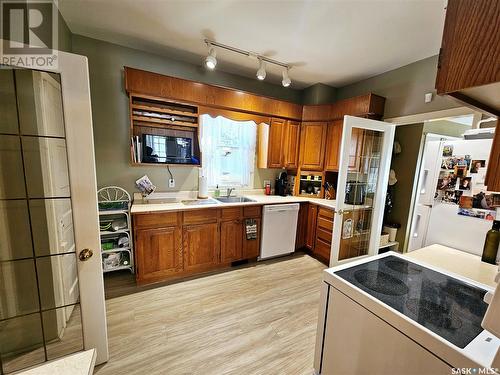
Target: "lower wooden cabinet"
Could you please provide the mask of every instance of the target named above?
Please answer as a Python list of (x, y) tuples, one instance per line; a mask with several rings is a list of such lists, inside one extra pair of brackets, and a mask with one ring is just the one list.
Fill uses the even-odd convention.
[(182, 233), (180, 227), (163, 227), (165, 228), (147, 229), (140, 229), (135, 232), (136, 250), (136, 264), (137, 280), (141, 282), (153, 281), (175, 275), (183, 271)]
[(235, 261), (242, 259), (243, 255), (242, 251), (243, 247), (243, 240), (242, 221), (239, 219), (230, 221), (221, 222), (220, 227), (220, 246), (221, 262), (224, 263)]
[(252, 259), (257, 258), (260, 254), (260, 244), (261, 222), (261, 218), (254, 217), (257, 225), (257, 239), (247, 239), (245, 225), (245, 221), (243, 221), (242, 230), (242, 247), (243, 259)]
[[(261, 206), (246, 206), (220, 209), (204, 209), (180, 212), (173, 212), (145, 214), (138, 214), (134, 216), (135, 249), (136, 257), (136, 281), (141, 284), (160, 281), (173, 277), (178, 277), (214, 269), (238, 260), (257, 258), (260, 252)], [(257, 227), (257, 238), (247, 239), (245, 221), (248, 219), (255, 220)]]
[(306, 238), (305, 243), (307, 248), (311, 250), (313, 250), (314, 249), (316, 229), (317, 216), (317, 212), (318, 208), (317, 205), (313, 204), (309, 204), (308, 208), (307, 221)]
[(209, 223), (207, 224), (202, 224), (183, 226), (183, 239), (184, 267), (185, 271), (202, 271), (211, 268), (219, 263), (219, 238), (218, 223)]
[(306, 246), (306, 239), (308, 224), (308, 211), (309, 203), (301, 203), (300, 206), (298, 216), (295, 248), (298, 249), (302, 248)]
[(319, 258), (328, 263), (330, 261), (330, 257), (332, 240), (333, 227), (334, 213), (333, 209), (326, 208), (321, 206), (318, 210), (316, 224), (315, 244), (314, 246), (313, 253), (319, 257)]

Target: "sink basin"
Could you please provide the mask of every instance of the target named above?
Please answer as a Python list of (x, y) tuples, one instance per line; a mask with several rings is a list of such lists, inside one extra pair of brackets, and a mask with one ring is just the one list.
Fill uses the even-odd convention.
[(176, 198), (151, 198), (147, 199), (143, 199), (141, 203), (144, 204), (166, 204), (177, 203), (180, 201)]
[(215, 204), (219, 203), (215, 200), (210, 198), (206, 199), (194, 199), (182, 200), (181, 203), (185, 205), (201, 205), (211, 204)]
[(234, 203), (253, 202), (257, 202), (254, 200), (243, 196), (237, 197), (239, 196), (235, 196), (231, 197), (220, 197), (214, 198), (217, 200), (223, 203)]

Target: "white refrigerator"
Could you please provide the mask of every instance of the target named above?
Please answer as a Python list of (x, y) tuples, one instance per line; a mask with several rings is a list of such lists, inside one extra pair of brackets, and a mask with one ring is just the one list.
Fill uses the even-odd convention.
[[(408, 252), (433, 244), (440, 244), (474, 254), (481, 254), (486, 233), (492, 226), (492, 221), (484, 219), (459, 215), (460, 201), (457, 197), (453, 198), (453, 192), (466, 196), (472, 196), (478, 191), (485, 191), (484, 178), (492, 144), (492, 139), (470, 140), (441, 140), (431, 136), (426, 139), (423, 158), (417, 187), (416, 202), (411, 224)], [(447, 164), (450, 159), (456, 161), (460, 159), (464, 162), (464, 158), (468, 158), (467, 169), (463, 177), (465, 181), (458, 177), (453, 188), (453, 178), (447, 186), (451, 199), (447, 203), (442, 196), (444, 192), (438, 190), (438, 182), (441, 189), (446, 183), (447, 174), (454, 172), (456, 177), (457, 172)], [(463, 186), (467, 182), (468, 188)], [(477, 164), (472, 166), (473, 161)]]

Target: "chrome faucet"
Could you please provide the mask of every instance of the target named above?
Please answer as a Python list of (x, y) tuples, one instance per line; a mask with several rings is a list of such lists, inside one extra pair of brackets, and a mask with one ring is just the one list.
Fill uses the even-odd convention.
[(235, 189), (236, 188), (227, 188), (227, 192), (226, 196), (229, 198), (231, 194)]

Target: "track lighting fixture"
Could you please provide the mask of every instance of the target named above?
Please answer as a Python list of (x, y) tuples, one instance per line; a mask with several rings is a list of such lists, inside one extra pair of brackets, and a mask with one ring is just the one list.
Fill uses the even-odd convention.
[(287, 68), (283, 70), (282, 74), (283, 78), (282, 81), (282, 85), (285, 87), (289, 87), (291, 83), (291, 79), (289, 78), (288, 71), (288, 66)]
[(266, 73), (265, 64), (267, 63), (279, 66), (283, 68), (283, 76), (282, 85), (286, 87), (290, 86), (291, 80), (288, 75), (288, 71), (291, 67), (290, 65), (281, 62), (259, 54), (223, 44), (207, 39), (203, 40), (207, 45), (209, 49), (208, 55), (205, 60), (205, 64), (207, 68), (212, 70), (215, 69), (217, 63), (215, 47), (219, 48), (236, 53), (246, 56), (254, 60), (257, 59), (259, 62), (259, 67), (257, 71), (256, 76), (259, 80), (264, 80), (266, 77)]
[(263, 59), (259, 59), (259, 69), (257, 70), (256, 77), (260, 80), (264, 80), (266, 76), (265, 63), (261, 60)]
[(207, 42), (208, 48), (209, 46), (209, 51), (208, 55), (205, 60), (205, 64), (207, 68), (211, 70), (215, 69), (215, 68), (217, 64), (216, 53), (215, 49), (212, 45), (211, 43)]

